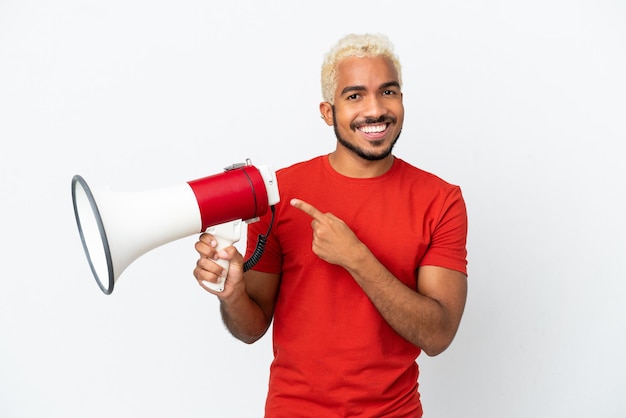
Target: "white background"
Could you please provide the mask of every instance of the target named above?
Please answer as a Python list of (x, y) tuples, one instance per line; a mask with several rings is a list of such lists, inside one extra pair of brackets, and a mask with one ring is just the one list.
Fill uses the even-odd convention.
[(440, 1), (163, 1), (0, 0), (0, 276), (0, 417), (261, 417), (271, 354), (270, 337), (249, 347), (233, 339), (220, 323), (217, 301), (198, 287), (191, 273), (196, 259), (192, 236), (147, 253), (124, 272), (111, 296), (103, 296), (91, 276), (80, 242), (71, 205), (70, 179), (81, 173), (93, 187), (143, 191), (215, 174), (227, 165), (249, 158), (255, 163), (280, 167), (333, 150), (335, 136), (319, 117), (319, 69), (324, 52), (347, 32), (384, 32), (392, 39), (403, 63), (406, 122), (396, 155), (463, 187), (470, 217), (469, 252), (470, 291), (466, 312), (454, 345), (437, 358), (420, 357), (422, 398), (427, 417), (623, 417), (626, 413), (624, 266), (626, 249), (624, 145), (626, 141), (626, 4), (620, 0)]

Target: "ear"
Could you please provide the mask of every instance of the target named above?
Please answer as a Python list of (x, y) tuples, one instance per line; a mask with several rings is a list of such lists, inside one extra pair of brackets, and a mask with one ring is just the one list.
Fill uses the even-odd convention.
[(333, 126), (333, 109), (332, 105), (328, 102), (321, 102), (319, 106), (319, 109), (322, 117), (328, 126)]

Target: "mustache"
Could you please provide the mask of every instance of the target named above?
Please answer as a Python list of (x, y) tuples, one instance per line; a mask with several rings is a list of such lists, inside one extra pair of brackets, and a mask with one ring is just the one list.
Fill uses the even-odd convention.
[(350, 125), (351, 129), (354, 130), (361, 126), (370, 124), (391, 123), (395, 123), (398, 119), (394, 117), (389, 115), (384, 115), (377, 118), (367, 118), (360, 120), (353, 121)]

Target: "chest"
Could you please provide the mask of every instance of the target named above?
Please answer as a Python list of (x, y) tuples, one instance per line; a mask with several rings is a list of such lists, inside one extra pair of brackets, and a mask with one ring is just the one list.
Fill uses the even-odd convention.
[[(316, 187), (298, 190), (293, 196), (284, 196), (286, 202), (293, 197), (297, 197), (308, 202), (324, 213), (330, 212), (345, 222), (356, 235), (392, 273), (410, 287), (415, 287), (415, 274), (421, 259), (428, 248), (432, 236), (433, 213), (428, 196), (422, 195), (418, 184), (400, 184), (392, 187), (388, 184), (362, 186), (327, 184), (322, 187)], [(283, 208), (277, 228), (285, 261), (294, 263), (291, 267), (297, 269), (306, 268), (317, 262), (316, 257), (311, 250), (312, 237), (311, 218), (300, 211), (287, 205)]]

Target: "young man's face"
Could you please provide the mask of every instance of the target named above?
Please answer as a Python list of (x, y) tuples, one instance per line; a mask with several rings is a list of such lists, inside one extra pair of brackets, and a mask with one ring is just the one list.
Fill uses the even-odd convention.
[(328, 105), (323, 113), (327, 124), (332, 120), (339, 145), (367, 160), (374, 161), (383, 159), (390, 155), (393, 147), (401, 132), (404, 115), (401, 91), (398, 82), (398, 77), (391, 62), (383, 57), (374, 58), (349, 58), (341, 62), (337, 68), (338, 79), (334, 106)]

